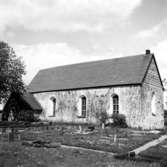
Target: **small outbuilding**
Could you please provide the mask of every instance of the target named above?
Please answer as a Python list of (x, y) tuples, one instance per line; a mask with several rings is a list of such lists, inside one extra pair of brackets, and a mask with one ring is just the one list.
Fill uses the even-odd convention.
[(37, 100), (36, 100), (32, 94), (26, 92), (22, 93), (13, 92), (10, 96), (4, 107), (2, 114), (2, 120), (5, 121), (33, 121), (37, 119), (40, 113), (41, 115), (42, 109), (40, 105)]

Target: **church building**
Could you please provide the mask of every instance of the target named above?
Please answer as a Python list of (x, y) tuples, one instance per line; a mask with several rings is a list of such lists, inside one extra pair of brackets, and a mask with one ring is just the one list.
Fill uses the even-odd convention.
[(98, 123), (97, 114), (99, 112), (107, 112), (110, 117), (114, 113), (125, 115), (128, 126), (131, 127), (146, 129), (158, 129), (164, 127), (163, 95), (163, 86), (155, 57), (148, 49), (145, 54), (111, 59), (68, 65), (44, 69), (40, 70), (29, 85), (29, 93), (33, 94), (35, 98), (42, 107), (42, 111), (40, 118), (44, 120), (48, 120), (57, 122), (80, 123), (78, 124), (87, 123)]

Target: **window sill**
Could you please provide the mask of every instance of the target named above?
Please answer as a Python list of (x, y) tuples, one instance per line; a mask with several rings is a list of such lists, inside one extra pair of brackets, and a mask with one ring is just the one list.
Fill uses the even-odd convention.
[(47, 117), (57, 117), (53, 115), (49, 116)]
[(79, 118), (87, 118), (84, 116), (76, 116)]

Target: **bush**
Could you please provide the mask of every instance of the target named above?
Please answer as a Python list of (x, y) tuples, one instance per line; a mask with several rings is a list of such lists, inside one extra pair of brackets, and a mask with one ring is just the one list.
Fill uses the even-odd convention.
[(125, 115), (121, 114), (113, 114), (111, 118), (113, 119), (113, 125), (116, 126), (126, 128), (127, 126), (126, 119)]
[(167, 110), (164, 110), (164, 117), (167, 118)]
[(96, 113), (96, 116), (99, 120), (101, 124), (104, 123), (105, 125), (107, 118), (108, 120), (108, 115), (106, 111), (104, 111), (102, 112)]
[(167, 126), (167, 118), (164, 118), (164, 125)]

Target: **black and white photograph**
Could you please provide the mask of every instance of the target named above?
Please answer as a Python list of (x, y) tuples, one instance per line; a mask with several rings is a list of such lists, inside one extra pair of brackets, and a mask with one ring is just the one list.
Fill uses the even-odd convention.
[(167, 167), (167, 0), (0, 0), (0, 167)]

